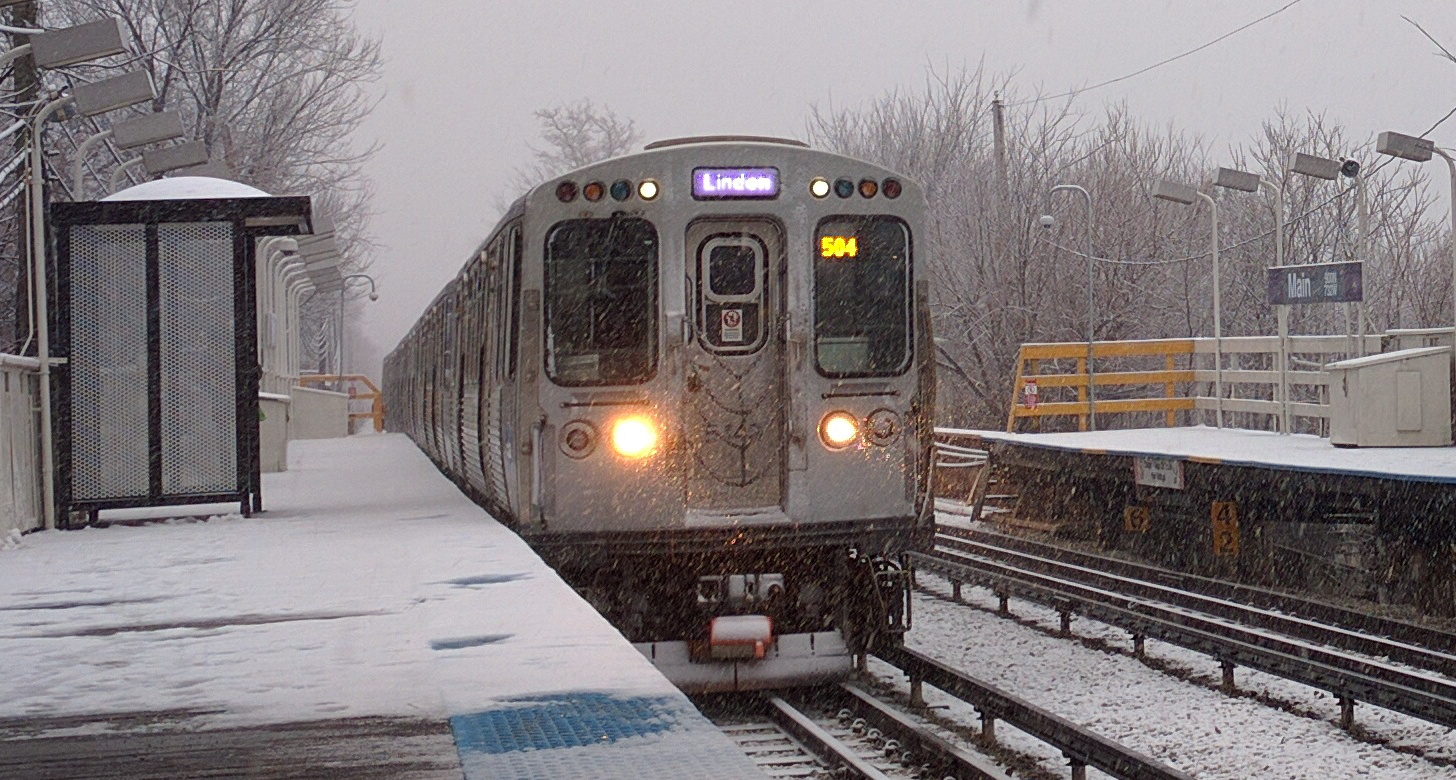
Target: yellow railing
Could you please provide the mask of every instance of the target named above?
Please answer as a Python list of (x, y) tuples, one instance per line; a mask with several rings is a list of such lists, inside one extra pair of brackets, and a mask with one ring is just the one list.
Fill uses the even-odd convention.
[[(1086, 430), (1092, 405), (1088, 400), (1087, 343), (1035, 343), (1022, 345), (1017, 358), (1016, 373), (1007, 426), (1007, 431), (1014, 431), (1018, 419), (1063, 416), (1078, 416), (1080, 430)], [(1160, 370), (1114, 371), (1095, 370), (1093, 382), (1096, 388), (1113, 387), (1155, 386), (1157, 395), (1095, 399), (1095, 410), (1099, 413), (1162, 412), (1169, 427), (1177, 425), (1176, 412), (1196, 409), (1195, 398), (1179, 395), (1178, 385), (1195, 382), (1195, 373), (1191, 368), (1179, 369), (1175, 363), (1178, 356), (1191, 356), (1195, 350), (1195, 339), (1162, 339), (1137, 341), (1095, 342), (1092, 351), (1094, 369), (1108, 359), (1162, 357), (1164, 367)], [(1077, 401), (1041, 401), (1043, 388), (1075, 388)], [(1057, 368), (1075, 360), (1075, 371), (1068, 373)]]
[[(306, 375), (299, 378), (298, 382), (300, 386), (331, 384), (347, 385), (347, 392), (352, 401), (371, 401), (371, 411), (355, 413), (351, 410), (349, 414), (352, 429), (352, 421), (356, 419), (372, 419), (375, 432), (383, 432), (386, 407), (382, 393), (379, 389), (366, 375)], [(358, 386), (361, 382), (370, 392), (362, 393), (358, 392)]]

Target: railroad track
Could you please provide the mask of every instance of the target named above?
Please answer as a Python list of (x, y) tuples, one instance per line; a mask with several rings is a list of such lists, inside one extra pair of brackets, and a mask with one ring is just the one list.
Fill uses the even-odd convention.
[(1375, 615), (1279, 591), (1188, 574), (1146, 564), (1063, 548), (1014, 536), (943, 525), (938, 528), (939, 544), (1015, 563), (1019, 568), (1070, 577), (1082, 569), (1132, 588), (1128, 592), (1203, 611), (1218, 610), (1249, 625), (1325, 643), (1351, 651), (1381, 657), (1456, 678), (1456, 633)]
[[(966, 780), (1010, 780), (1011, 775), (988, 760), (940, 736), (911, 710), (892, 704), (853, 684), (820, 688), (798, 705), (776, 696), (736, 698), (727, 704), (698, 702), (703, 711), (772, 778), (898, 780), (902, 778)], [(906, 673), (913, 682), (912, 701), (918, 701), (926, 682), (971, 704), (982, 713), (983, 739), (994, 742), (994, 723), (1000, 719), (1062, 751), (1071, 766), (1073, 780), (1084, 780), (1089, 765), (1121, 780), (1192, 780), (1188, 776), (912, 650), (896, 649), (877, 656)]]
[[(1334, 693), (1341, 705), (1341, 724), (1351, 728), (1357, 700), (1451, 727), (1456, 727), (1456, 683), (1435, 673), (1456, 663), (1449, 651), (1420, 647), (1264, 608), (1129, 576), (1098, 571), (1085, 560), (1070, 562), (997, 543), (1006, 537), (958, 530), (938, 535), (934, 554), (912, 554), (917, 568), (949, 579), (957, 596), (962, 582), (988, 586), (1002, 598), (1003, 612), (1010, 595), (1040, 603), (1061, 612), (1063, 632), (1069, 632), (1071, 616), (1076, 613), (1131, 632), (1136, 653), (1141, 654), (1144, 638), (1152, 637), (1217, 658), (1223, 668), (1225, 686), (1233, 689), (1235, 666), (1244, 666)], [(1383, 659), (1396, 657), (1421, 669), (1412, 670)]]

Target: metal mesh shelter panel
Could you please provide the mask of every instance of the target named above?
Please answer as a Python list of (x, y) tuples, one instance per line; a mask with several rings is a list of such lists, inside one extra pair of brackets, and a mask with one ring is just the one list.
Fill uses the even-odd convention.
[(225, 222), (165, 223), (158, 226), (159, 271), (162, 491), (169, 495), (224, 493), (238, 490), (236, 385), (233, 226)]
[(149, 489), (149, 435), (146, 226), (137, 224), (115, 225), (76, 225), (71, 228), (70, 294), (68, 303), (71, 313), (71, 426), (72, 452), (71, 490), (74, 500), (148, 496)]

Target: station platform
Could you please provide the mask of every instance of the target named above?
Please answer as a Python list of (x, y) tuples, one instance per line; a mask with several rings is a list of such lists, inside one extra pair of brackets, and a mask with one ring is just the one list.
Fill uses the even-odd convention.
[(1278, 587), (1302, 587), (1332, 596), (1413, 605), (1425, 615), (1450, 615), (1456, 607), (1456, 447), (1341, 448), (1320, 437), (1199, 426), (1048, 433), (936, 429), (940, 441), (986, 449), (1016, 500), (995, 521), (1033, 531), (1089, 540), (1104, 550), (1125, 552), (1172, 569)]
[(84, 530), (39, 533), (0, 542), (0, 777), (32, 778), (237, 776), (267, 778), (637, 778), (641, 777), (762, 778), (760, 771), (639, 653), (511, 532), (466, 498), (402, 435), (365, 435), (342, 439), (292, 442), (288, 472), (264, 475), (264, 512), (248, 519), (233, 515), (134, 522)]
[(1090, 455), (1115, 455), (1156, 458), (1174, 458), (1199, 463), (1318, 474), (1355, 476), (1384, 480), (1456, 484), (1456, 447), (1377, 447), (1355, 448), (1336, 447), (1326, 438), (1303, 434), (1281, 435), (1272, 432), (1196, 426), (1181, 427), (1050, 433), (1012, 433), (995, 431), (939, 429), (942, 434), (971, 436), (1012, 446), (1075, 452)]

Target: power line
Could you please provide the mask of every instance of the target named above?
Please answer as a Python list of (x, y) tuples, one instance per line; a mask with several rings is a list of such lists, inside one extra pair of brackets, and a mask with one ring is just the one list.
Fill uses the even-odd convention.
[(1085, 87), (1055, 95), (1034, 98), (1009, 105), (1011, 107), (1018, 107), (1077, 95), (1127, 80), (1197, 53), (1280, 14), (1304, 0), (1292, 0), (1285, 5), (1267, 14), (1201, 45), (1128, 74)]

